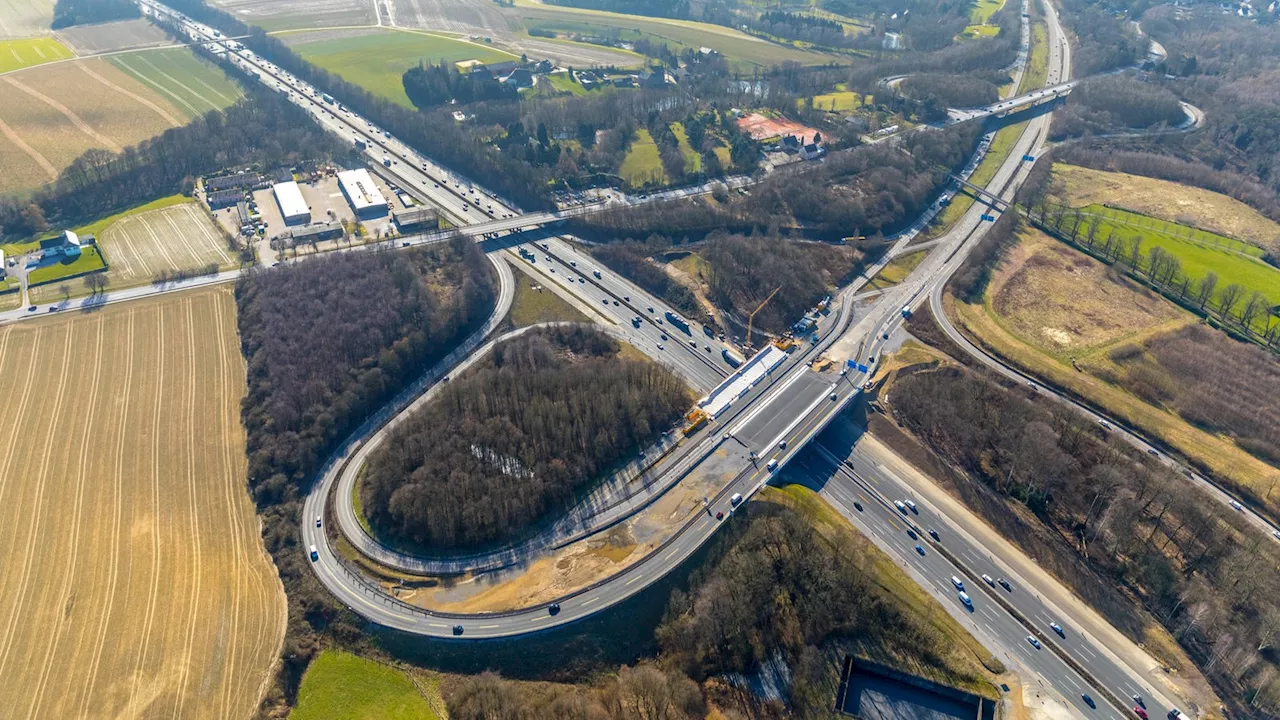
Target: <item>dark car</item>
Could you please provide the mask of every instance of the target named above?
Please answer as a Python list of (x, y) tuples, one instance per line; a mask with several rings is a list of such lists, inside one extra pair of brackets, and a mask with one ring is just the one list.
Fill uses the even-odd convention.
[(917, 533), (913, 530), (915, 529), (908, 528), (907, 533), (910, 538), (914, 540), (918, 539)]
[(1082, 693), (1081, 697), (1084, 702), (1091, 708), (1096, 709), (1096, 704), (1092, 697), (1087, 693)]
[(932, 539), (940, 542), (940, 538), (938, 533), (933, 529), (928, 529), (928, 533)]
[(461, 624), (453, 625), (452, 632), (455, 635), (462, 635), (465, 630)]
[(559, 603), (553, 603), (548, 606), (548, 611), (551, 616), (558, 615), (561, 609)]
[(715, 516), (717, 520), (722, 520), (724, 515), (723, 511), (717, 511), (716, 515)]
[(1011, 586), (1009, 582), (1003, 578), (998, 578), (997, 583), (1007, 591), (1011, 592), (1012, 590)]
[(863, 511), (863, 507), (860, 502), (859, 502), (854, 501), (854, 506), (857, 511), (861, 512)]
[(28, 312), (33, 312), (37, 310), (37, 305), (33, 305), (27, 308)]
[(916, 552), (921, 556), (925, 556), (925, 551), (922, 546), (917, 544), (915, 547)]

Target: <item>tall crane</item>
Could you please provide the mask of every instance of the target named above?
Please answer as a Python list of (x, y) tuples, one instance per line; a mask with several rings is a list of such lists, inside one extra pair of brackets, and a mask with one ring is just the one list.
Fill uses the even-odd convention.
[(772, 299), (781, 288), (781, 286), (777, 286), (749, 315), (749, 320), (745, 346), (748, 350), (752, 348), (752, 341), (753, 323), (755, 315)]

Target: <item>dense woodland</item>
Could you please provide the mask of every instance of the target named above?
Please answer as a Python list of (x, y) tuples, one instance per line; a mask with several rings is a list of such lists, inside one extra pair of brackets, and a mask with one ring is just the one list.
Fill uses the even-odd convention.
[[(1006, 79), (1001, 77), (986, 78), (975, 75), (961, 75), (941, 73), (924, 73), (907, 78), (901, 83), (900, 91), (907, 96), (930, 105), (941, 105), (945, 118), (945, 109), (949, 107), (975, 107), (994, 103), (999, 97), (997, 82)], [(928, 102), (930, 98), (936, 99), (933, 103)]]
[[(1271, 571), (1280, 561), (1274, 540), (1249, 527), (1220, 502), (1209, 500), (1179, 474), (1105, 434), (1086, 419), (1056, 404), (1037, 402), (965, 370), (953, 368), (908, 374), (892, 390), (894, 415), (943, 459), (967, 473), (978, 485), (956, 489), (962, 498), (1109, 616), (1134, 640), (1144, 640), (1138, 619), (1098, 576), (1113, 579), (1181, 644), (1230, 705), (1232, 714), (1280, 713), (1280, 680), (1274, 650), (1280, 639), (1280, 613), (1273, 599), (1280, 593), (1280, 576)], [(1012, 509), (1019, 505), (1031, 510), (1032, 516)]]
[(775, 236), (753, 236), (713, 234), (700, 252), (705, 262), (709, 298), (736, 321), (740, 330), (745, 330), (748, 316), (777, 288), (777, 293), (754, 317), (754, 330), (777, 334), (787, 329), (835, 288), (846, 283), (863, 268), (862, 254), (852, 247), (781, 239)]
[(433, 549), (462, 548), (515, 539), (553, 511), (566, 508), (580, 491), (597, 481), (618, 461), (629, 458), (676, 423), (691, 401), (683, 382), (659, 365), (618, 356), (620, 345), (603, 333), (584, 327), (535, 331), (497, 346), (481, 367), (443, 388), (439, 397), (400, 424), (369, 461), (359, 489), (370, 524), (386, 535)]
[(138, 5), (132, 0), (57, 0), (54, 6), (53, 19), (50, 27), (55, 30), (82, 24), (100, 23), (141, 17)]
[(450, 717), (459, 720), (539, 720), (552, 717), (573, 720), (690, 720), (707, 717), (708, 703), (698, 683), (731, 672), (755, 673), (763, 660), (783, 659), (792, 673), (781, 682), (785, 703), (766, 701), (721, 688), (719, 696), (710, 693), (719, 717), (740, 720), (747, 718), (829, 718), (843, 651), (855, 650), (885, 663), (949, 683), (975, 688), (985, 682), (976, 672), (956, 668), (954, 639), (943, 636), (927, 619), (904, 612), (904, 604), (887, 589), (876, 565), (880, 552), (848, 528), (816, 528), (811, 516), (787, 503), (755, 502), (738, 511), (711, 541), (706, 560), (693, 573), (688, 591), (673, 591), (664, 619), (657, 629), (658, 659), (610, 673), (590, 685), (557, 685), (506, 681), (489, 673), (443, 689)]
[(96, 149), (87, 151), (64, 170), (53, 185), (35, 192), (30, 198), (0, 198), (0, 238), (20, 238), (45, 231), (50, 225), (69, 226), (97, 219), (150, 200), (178, 193), (190, 194), (197, 177), (227, 168), (253, 165), (267, 169), (306, 161), (343, 157), (351, 151), (311, 121), (305, 112), (271, 92), (250, 87), (245, 98), (221, 112), (211, 112), (194, 119), (189, 123), (116, 153)]
[(1158, 126), (1175, 127), (1183, 123), (1186, 118), (1176, 95), (1167, 88), (1157, 84), (1141, 82), (1128, 76), (1117, 75), (1094, 78), (1083, 82), (1073, 90), (1066, 105), (1055, 113), (1050, 137), (1056, 139), (1082, 135), (1087, 132), (1097, 134), (1119, 132), (1135, 129), (1146, 129)]
[(402, 77), (403, 87), (410, 101), (419, 109), (431, 109), (455, 101), (459, 104), (467, 104), (482, 100), (518, 99), (518, 92), (514, 86), (500, 83), (485, 73), (460, 73), (453, 63), (444, 62), (437, 64), (421, 62), (405, 71)]
[(341, 611), (308, 567), (299, 540), (298, 522), (303, 496), (319, 466), (337, 442), (434, 361), (444, 356), (488, 316), (496, 294), (491, 267), (474, 243), (461, 240), (419, 251), (351, 253), (325, 256), (248, 275), (237, 284), (239, 331), (247, 365), (248, 390), (241, 413), (248, 437), (249, 487), (263, 517), (264, 539), (288, 591), (289, 612), (280, 682), (266, 702), (286, 702), (296, 691), (302, 672), (319, 646), (318, 630), (327, 630), (333, 637), (358, 637), (359, 620)]
[(1096, 0), (1060, 0), (1058, 4), (1060, 17), (1065, 26), (1074, 34), (1071, 58), (1073, 63), (1072, 77), (1085, 77), (1116, 68), (1132, 66), (1140, 62), (1146, 57), (1149, 44), (1147, 39), (1138, 36), (1130, 26), (1127, 17), (1117, 17), (1109, 6)]
[[(1223, 334), (1202, 326), (1192, 325), (1174, 333), (1155, 336), (1140, 345), (1126, 345), (1112, 351), (1110, 358), (1125, 371), (1115, 381), (1138, 396), (1159, 407), (1167, 407), (1194, 425), (1211, 433), (1232, 437), (1244, 449), (1280, 468), (1280, 360), (1266, 350), (1232, 340)], [(1215, 358), (1211, 364), (1202, 361), (1206, 356)], [(1243, 397), (1251, 398), (1250, 402), (1240, 402)]]

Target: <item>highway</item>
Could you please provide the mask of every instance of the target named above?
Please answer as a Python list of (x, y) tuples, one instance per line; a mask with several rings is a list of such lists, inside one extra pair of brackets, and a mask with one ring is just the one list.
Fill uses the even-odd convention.
[[(629, 598), (682, 563), (724, 522), (732, 521), (731, 493), (749, 497), (772, 478), (765, 464), (771, 458), (784, 465), (798, 457), (797, 471), (822, 468), (811, 460), (821, 449), (803, 449), (855, 400), (885, 340), (903, 322), (902, 308), (918, 308), (937, 293), (987, 227), (981, 216), (990, 211), (978, 202), (936, 244), (933, 251), (904, 282), (880, 294), (871, 309), (856, 315), (850, 298), (891, 256), (839, 294), (832, 313), (820, 320), (819, 341), (796, 350), (786, 364), (740, 400), (720, 419), (692, 440), (670, 474), (692, 471), (706, 454), (718, 448), (738, 469), (711, 499), (706, 512), (693, 515), (657, 550), (614, 576), (561, 598), (556, 615), (545, 605), (504, 613), (461, 615), (428, 612), (386, 596), (372, 581), (349, 569), (330, 547), (324, 527), (316, 527), (315, 518), (324, 518), (333, 482), (360, 457), (359, 452), (407, 404), (424, 397), (431, 385), (475, 353), (509, 308), (515, 282), (497, 255), (504, 253), (541, 279), (544, 286), (593, 311), (594, 316), (702, 389), (714, 386), (730, 369), (717, 351), (719, 346), (694, 323), (692, 337), (671, 332), (669, 324), (657, 322), (667, 310), (629, 283), (594, 265), (567, 243), (551, 237), (490, 253), (501, 274), (499, 308), (483, 329), (356, 432), (331, 459), (303, 507), (303, 547), (316, 547), (316, 575), (341, 601), (374, 623), (412, 633), (443, 638), (511, 637), (575, 621)], [(438, 206), (445, 216), (462, 226), (518, 218), (519, 211), (417, 154), (357, 116), (321, 100), (313, 89), (266, 61), (235, 48), (236, 62), (286, 94), (334, 133), (366, 142), (368, 158), (405, 190)], [(1083, 662), (1099, 683), (1122, 698), (1140, 685), (1139, 673), (1114, 660), (1106, 648), (1067, 627), (1067, 638), (1043, 638), (1039, 651), (1024, 640), (1029, 631), (987, 591), (973, 586), (975, 632), (1017, 664), (1032, 671), (1074, 704), (1077, 715), (1117, 716), (1099, 690), (1090, 691), (1099, 708), (1087, 708), (1076, 691), (1090, 683), (1063, 659)], [(880, 478), (874, 465), (848, 469), (838, 457), (828, 457), (826, 492), (878, 542), (902, 544), (903, 522), (878, 494), (865, 514), (843, 506), (860, 491), (870, 495)], [(1038, 156), (1050, 119), (1045, 115), (1032, 119), (986, 190), (1009, 200), (1032, 165), (1021, 156)], [(945, 599), (956, 597), (945, 578), (957, 571), (939, 563), (944, 554), (931, 544), (918, 562), (909, 559), (904, 560), (924, 586)], [(1050, 79), (1061, 82), (1069, 77), (1070, 53), (1053, 9), (1049, 7)], [(1044, 618), (1064, 617), (1053, 608), (1031, 603), (1025, 578), (1010, 595), (1019, 598), (1014, 609), (1041, 631)], [(807, 368), (808, 361), (824, 352), (870, 365), (867, 371), (816, 373)], [(179, 17), (179, 26), (193, 38), (226, 45), (212, 30)], [(956, 532), (956, 555), (980, 568), (984, 552), (976, 545), (965, 546)], [(921, 520), (950, 528), (948, 519), (921, 503)], [(164, 7), (146, 0), (141, 4), (153, 14), (174, 16)], [(519, 246), (535, 253), (533, 263), (517, 256)], [(725, 521), (715, 520), (716, 510), (725, 510)], [(1154, 710), (1167, 701), (1150, 698)], [(339, 506), (351, 503), (338, 492)]]

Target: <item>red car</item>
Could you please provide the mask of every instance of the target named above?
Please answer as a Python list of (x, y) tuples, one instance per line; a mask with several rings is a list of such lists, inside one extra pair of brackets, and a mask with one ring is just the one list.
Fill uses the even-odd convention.
[(1136, 715), (1143, 720), (1148, 720), (1148, 714), (1142, 707), (1138, 706), (1134, 706), (1133, 710)]

